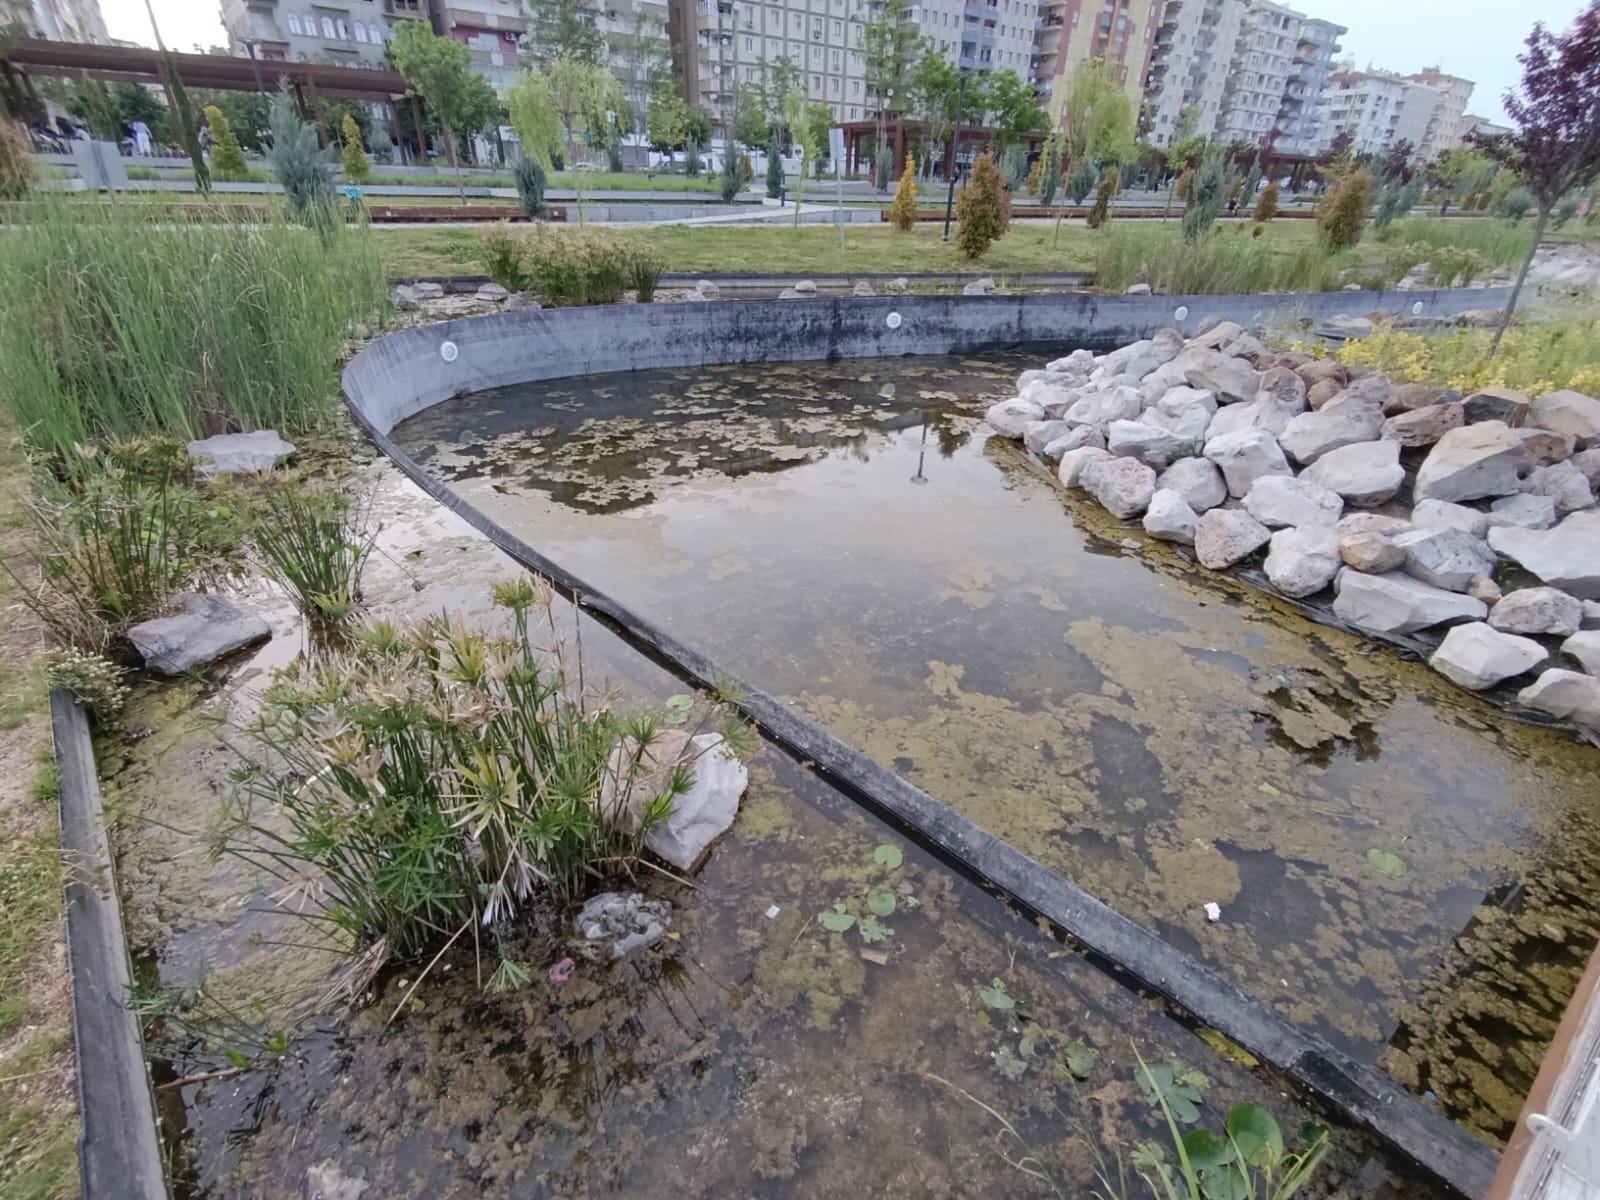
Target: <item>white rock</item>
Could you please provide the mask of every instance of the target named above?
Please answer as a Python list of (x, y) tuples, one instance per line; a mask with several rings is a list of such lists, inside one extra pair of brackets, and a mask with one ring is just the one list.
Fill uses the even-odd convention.
[(1269, 580), (1277, 590), (1290, 597), (1301, 597), (1323, 590), (1334, 578), (1341, 568), (1340, 539), (1330, 524), (1281, 529), (1272, 536), (1264, 570)]
[(1575, 633), (1565, 639), (1560, 647), (1561, 651), (1580, 662), (1585, 672), (1592, 675), (1600, 676), (1600, 629), (1591, 629)]
[(1185, 351), (1175, 360), (1184, 364), (1184, 379), (1191, 386), (1213, 392), (1220, 403), (1235, 403), (1253, 400), (1259, 390), (1259, 374), (1250, 363), (1215, 350), (1192, 348)]
[(1197, 557), (1203, 566), (1215, 570), (1226, 569), (1268, 543), (1272, 535), (1268, 529), (1242, 510), (1214, 508), (1200, 515), (1197, 522), (1195, 540)]
[(1544, 634), (1564, 637), (1576, 634), (1580, 628), (1583, 614), (1581, 602), (1559, 589), (1548, 587), (1528, 587), (1508, 593), (1492, 607), (1488, 619), (1490, 625), (1504, 632), (1520, 634)]
[(1107, 435), (1107, 447), (1113, 454), (1131, 457), (1158, 469), (1177, 459), (1193, 453), (1196, 448), (1194, 440), (1182, 439), (1167, 429), (1131, 420), (1117, 420), (1110, 423)]
[(1381, 407), (1365, 402), (1351, 403), (1335, 400), (1317, 411), (1302, 413), (1289, 421), (1279, 437), (1279, 442), (1287, 453), (1301, 464), (1310, 465), (1329, 452), (1343, 447), (1377, 439), (1382, 428), (1383, 419)]
[(1552, 667), (1543, 672), (1533, 684), (1519, 693), (1518, 699), (1524, 705), (1587, 727), (1600, 727), (1600, 679), (1590, 675)]
[(1529, 424), (1551, 431), (1571, 435), (1582, 446), (1600, 437), (1600, 400), (1569, 389), (1565, 389), (1542, 396), (1532, 403), (1528, 419)]
[(1019, 397), (999, 402), (985, 412), (985, 420), (1000, 436), (1014, 440), (1023, 438), (1030, 423), (1044, 420), (1043, 406)]
[(1401, 573), (1370, 575), (1345, 568), (1335, 579), (1336, 596), (1333, 612), (1348, 624), (1377, 633), (1394, 634), (1408, 633), (1447, 622), (1483, 619), (1487, 613), (1487, 606), (1476, 599), (1434, 587)]
[(1466, 594), (1491, 606), (1499, 602), (1503, 597), (1502, 588), (1488, 575), (1475, 576), (1467, 589)]
[(1227, 489), (1221, 473), (1215, 464), (1204, 458), (1190, 457), (1177, 460), (1158, 477), (1156, 485), (1158, 490), (1166, 489), (1176, 491), (1193, 511), (1199, 514), (1221, 505), (1227, 499)]
[(1355, 507), (1374, 507), (1387, 502), (1396, 495), (1404, 480), (1404, 470), (1399, 461), (1400, 446), (1393, 442), (1374, 441), (1344, 446), (1325, 453), (1300, 476), (1304, 480), (1339, 494), (1348, 505)]
[(1138, 348), (1130, 354), (1123, 368), (1123, 372), (1134, 379), (1141, 381), (1158, 368), (1176, 359), (1183, 348), (1183, 340), (1176, 330), (1164, 329), (1156, 333), (1152, 338), (1136, 344)]
[(1051, 460), (1058, 460), (1069, 451), (1085, 447), (1105, 448), (1105, 438), (1096, 427), (1086, 425), (1068, 428), (1067, 432), (1058, 437), (1047, 445), (1042, 452), (1042, 456)]
[(1514, 560), (1545, 582), (1583, 599), (1600, 599), (1600, 512), (1588, 510), (1570, 515), (1554, 528), (1540, 531), (1503, 527), (1489, 529), (1489, 542), (1495, 551)]
[(1269, 528), (1300, 526), (1334, 526), (1343, 514), (1343, 501), (1337, 494), (1310, 482), (1287, 475), (1268, 475), (1257, 479), (1243, 500), (1245, 509)]
[(1263, 430), (1246, 430), (1209, 440), (1205, 446), (1204, 455), (1223, 471), (1230, 494), (1241, 497), (1246, 495), (1257, 479), (1266, 475), (1288, 475), (1292, 472), (1276, 439)]
[(1465, 593), (1476, 576), (1492, 574), (1496, 565), (1495, 554), (1484, 541), (1456, 528), (1416, 529), (1394, 536), (1393, 543), (1407, 552), (1406, 572), (1436, 587)]
[(1335, 528), (1343, 535), (1366, 533), (1376, 533), (1389, 537), (1412, 528), (1411, 522), (1403, 518), (1368, 512), (1351, 513), (1340, 519)]
[(1489, 524), (1488, 515), (1475, 509), (1450, 502), (1429, 499), (1417, 502), (1411, 516), (1411, 524), (1418, 529), (1459, 529), (1481, 539), (1486, 535)]
[(1090, 462), (1081, 474), (1080, 485), (1114, 516), (1125, 519), (1140, 515), (1148, 506), (1153, 495), (1156, 474), (1150, 467), (1132, 458), (1109, 457)]
[(1553, 502), (1558, 516), (1593, 507), (1595, 503), (1595, 497), (1584, 474), (1568, 460), (1556, 464), (1538, 467), (1532, 470), (1523, 482), (1523, 493), (1531, 495), (1549, 497)]
[(1568, 461), (1583, 474), (1588, 481), (1593, 492), (1600, 496), (1600, 446), (1575, 453)]
[(1417, 498), (1456, 501), (1485, 497), (1510, 495), (1520, 491), (1524, 460), (1523, 442), (1503, 422), (1490, 420), (1448, 431), (1440, 438), (1418, 470), (1414, 491)]
[(1452, 627), (1429, 660), (1429, 665), (1461, 687), (1471, 690), (1483, 690), (1536, 667), (1549, 657), (1545, 649), (1533, 640), (1499, 631), (1481, 621)]
[(1297, 404), (1280, 400), (1264, 391), (1257, 399), (1246, 404), (1230, 405), (1219, 410), (1213, 418), (1207, 432), (1208, 439), (1251, 428), (1261, 428), (1279, 437), (1295, 418), (1305, 412), (1305, 404), (1303, 400)]
[(197, 475), (206, 478), (235, 473), (271, 472), (280, 460), (294, 453), (295, 446), (281, 438), (274, 429), (218, 435), (188, 443), (186, 448)]
[(1490, 528), (1500, 526), (1539, 530), (1548, 529), (1555, 525), (1557, 519), (1555, 501), (1549, 497), (1522, 493), (1493, 501), (1489, 514), (1485, 514), (1486, 525)]
[(1582, 630), (1600, 630), (1600, 601), (1581, 600), (1583, 611)]
[(1054, 360), (1047, 364), (1046, 371), (1053, 377), (1061, 377), (1065, 379), (1080, 381), (1086, 380), (1095, 368), (1095, 356), (1090, 350), (1080, 348), (1061, 358)]
[(1155, 409), (1146, 409), (1139, 419), (1144, 423), (1168, 430), (1181, 441), (1188, 443), (1194, 448), (1190, 453), (1196, 453), (1208, 438), (1208, 431), (1212, 418), (1201, 405), (1194, 405), (1175, 414), (1168, 414)]
[(1197, 515), (1177, 490), (1158, 488), (1153, 495), (1143, 519), (1143, 525), (1147, 533), (1161, 540), (1192, 545), (1195, 539), (1197, 520)]
[(1015, 389), (1019, 395), (1026, 395), (1026, 390), (1030, 384), (1037, 382), (1049, 384), (1050, 380), (1049, 373), (1042, 369), (1031, 369), (1020, 372), (1015, 385)]
[(1069, 488), (1082, 486), (1082, 476), (1087, 467), (1098, 461), (1114, 458), (1106, 449), (1093, 446), (1084, 446), (1077, 449), (1066, 451), (1061, 456), (1058, 472), (1058, 476), (1063, 485)]
[(627, 774), (627, 765), (636, 751), (634, 743), (625, 741), (613, 751), (600, 799), (601, 812), (607, 823), (626, 832), (638, 830), (645, 805), (666, 790), (668, 778), (679, 763), (685, 764), (693, 775), (691, 790), (675, 798), (667, 817), (650, 828), (645, 843), (654, 853), (681, 870), (692, 871), (712, 842), (732, 825), (748, 782), (748, 771), (719, 734), (709, 733), (689, 738), (682, 730), (660, 730), (641, 755), (639, 770), (627, 795), (619, 795), (616, 781)]
[(1390, 539), (1379, 533), (1364, 532), (1340, 536), (1340, 555), (1343, 562), (1357, 570), (1367, 573), (1380, 574), (1398, 570), (1404, 566), (1406, 555), (1404, 550), (1394, 545)]
[(1213, 392), (1181, 385), (1166, 389), (1153, 406), (1162, 414), (1168, 416), (1176, 416), (1196, 408), (1202, 409), (1208, 416), (1217, 413), (1217, 403)]
[(1064, 418), (1071, 425), (1090, 424), (1106, 433), (1114, 420), (1134, 420), (1142, 410), (1142, 401), (1137, 390), (1118, 386), (1109, 390), (1097, 390), (1085, 393), (1065, 411)]
[(1023, 441), (1028, 450), (1041, 455), (1047, 446), (1071, 432), (1071, 428), (1063, 420), (1042, 420), (1027, 423), (1024, 427)]
[(1187, 347), (1215, 349), (1244, 335), (1245, 331), (1238, 323), (1212, 316), (1202, 320), (1197, 327), (1197, 331), (1186, 343)]
[(475, 299), (485, 302), (499, 303), (507, 299), (510, 293), (504, 286), (491, 282), (480, 285), (475, 294)]
[(1165, 394), (1175, 388), (1182, 387), (1188, 390), (1184, 378), (1184, 368), (1176, 359), (1155, 369), (1142, 380), (1139, 386), (1142, 400), (1146, 407), (1156, 405)]
[(809, 279), (803, 279), (796, 282), (792, 285), (792, 290), (804, 296), (811, 296), (816, 295), (818, 290), (815, 282)]

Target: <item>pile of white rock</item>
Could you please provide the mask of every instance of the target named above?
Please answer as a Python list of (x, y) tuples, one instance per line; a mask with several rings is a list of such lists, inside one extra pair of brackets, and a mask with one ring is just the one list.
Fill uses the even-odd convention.
[[(1204, 568), (1224, 570), (1264, 552), (1265, 577), (1283, 595), (1299, 598), (1334, 589), (1333, 612), (1349, 626), (1396, 636), (1449, 626), (1429, 663), (1459, 686), (1479, 691), (1543, 668), (1518, 696), (1522, 704), (1585, 727), (1600, 728), (1600, 424), (1600, 400), (1567, 389), (1532, 399), (1505, 388), (1468, 395), (1345, 368), (1332, 358), (1273, 353), (1236, 323), (1213, 320), (1188, 340), (1172, 328), (1101, 357), (1083, 349), (1020, 376), (1017, 396), (988, 409), (989, 426), (1057, 466), (1063, 485), (1083, 490), (1119, 519), (1140, 518), (1151, 537), (1191, 546)], [(1412, 505), (1396, 502), (1410, 475)]]

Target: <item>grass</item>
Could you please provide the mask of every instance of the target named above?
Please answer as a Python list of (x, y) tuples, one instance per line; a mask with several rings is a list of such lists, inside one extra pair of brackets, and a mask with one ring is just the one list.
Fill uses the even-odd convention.
[(252, 499), (251, 538), (264, 573), (284, 590), (304, 618), (319, 621), (342, 621), (360, 600), (362, 574), (377, 533), (367, 522), (367, 504), (336, 488), (310, 485), (291, 478), (272, 482), (258, 490)]
[(230, 430), (272, 428), (291, 433), (319, 427), (336, 411), (337, 359), (353, 322), (372, 322), (388, 304), (385, 268), (366, 230), (337, 230), (329, 238), (277, 221), (242, 227), (210, 222), (187, 222), (135, 205), (91, 209), (46, 198), (9, 212), (0, 239), (0, 394), (30, 443), (64, 456), (98, 439), (156, 434), (184, 440)]
[[(717, 193), (717, 178), (709, 173), (695, 179), (676, 174), (596, 171), (592, 172), (557, 172), (550, 175), (547, 188), (572, 189), (578, 179), (585, 193), (598, 190), (616, 191)], [(390, 172), (377, 167), (363, 185), (456, 187), (454, 173), (442, 171), (436, 175)], [(192, 179), (191, 169), (130, 166), (127, 171), (130, 180), (139, 181)], [(516, 187), (513, 175), (508, 169), (505, 173), (469, 174), (464, 178), (468, 187)], [(271, 171), (261, 167), (250, 167), (245, 180), (262, 183), (274, 181)]]
[(1341, 285), (1343, 272), (1354, 265), (1353, 254), (1327, 255), (1307, 230), (1292, 230), (1301, 237), (1267, 236), (1275, 224), (1266, 227), (1259, 238), (1243, 222), (1221, 227), (1190, 242), (1174, 226), (1151, 228), (1129, 224), (1113, 227), (1095, 240), (1094, 274), (1097, 288), (1116, 293), (1135, 283), (1147, 283), (1160, 292), (1172, 294), (1238, 294), (1335, 290)]

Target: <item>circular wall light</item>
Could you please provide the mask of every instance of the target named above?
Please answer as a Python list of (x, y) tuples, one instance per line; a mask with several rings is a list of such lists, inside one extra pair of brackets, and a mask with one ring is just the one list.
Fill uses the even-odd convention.
[(1423, 310), (1423, 305), (1421, 301), (1415, 301), (1411, 307), (1411, 313), (1414, 315), (1421, 315)]
[(459, 355), (459, 349), (456, 343), (447, 339), (440, 345), (439, 352), (441, 359), (447, 363), (454, 363), (457, 359)]
[(903, 318), (899, 312), (890, 312), (886, 317), (886, 325), (891, 330), (896, 330), (901, 327)]
[(1179, 322), (1183, 321), (1188, 317), (1189, 313), (1187, 306), (1179, 305), (1174, 312), (1174, 319)]

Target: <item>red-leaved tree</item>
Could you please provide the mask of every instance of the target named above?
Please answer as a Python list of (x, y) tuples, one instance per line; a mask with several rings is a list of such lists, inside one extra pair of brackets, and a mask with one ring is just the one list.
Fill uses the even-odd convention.
[(1523, 264), (1489, 351), (1493, 355), (1513, 314), (1538, 245), (1554, 208), (1566, 193), (1600, 173), (1600, 0), (1592, 0), (1567, 32), (1557, 37), (1538, 22), (1526, 40), (1526, 51), (1518, 57), (1524, 71), (1520, 88), (1506, 94), (1505, 107), (1517, 129), (1512, 135), (1480, 140), (1481, 149), (1516, 173), (1534, 198), (1538, 215), (1533, 244)]

